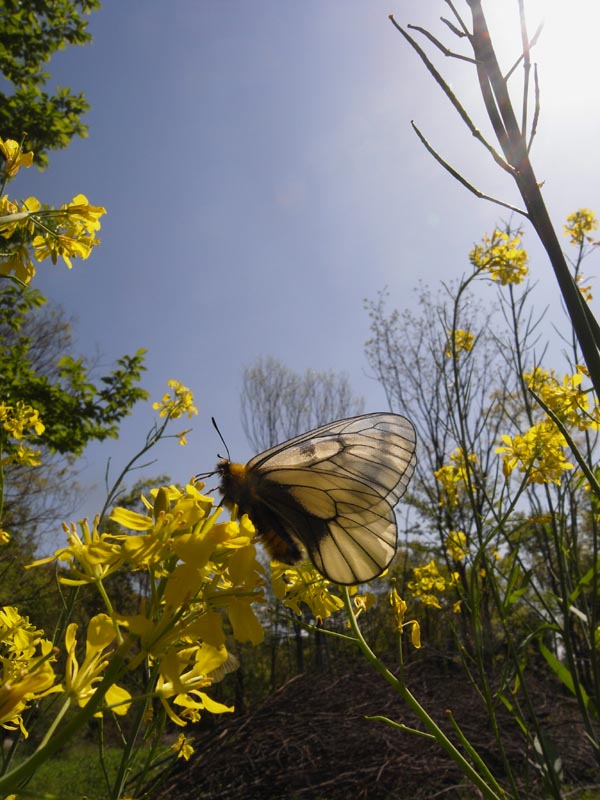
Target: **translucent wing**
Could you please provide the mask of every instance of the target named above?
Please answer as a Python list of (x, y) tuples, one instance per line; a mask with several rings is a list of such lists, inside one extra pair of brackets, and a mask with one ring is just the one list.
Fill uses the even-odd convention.
[(254, 457), (246, 466), (257, 499), (272, 512), (285, 531), (303, 544), (316, 567), (328, 578), (338, 583), (349, 584), (367, 581), (381, 573), (390, 563), (396, 550), (397, 528), (393, 507), (404, 492), (414, 471), (416, 438), (412, 424), (402, 416), (384, 413), (359, 416), (326, 425), (283, 443)]

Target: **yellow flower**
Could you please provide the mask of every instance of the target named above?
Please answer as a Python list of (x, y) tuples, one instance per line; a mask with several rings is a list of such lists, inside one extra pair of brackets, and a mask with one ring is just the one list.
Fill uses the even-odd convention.
[(21, 167), (30, 167), (33, 161), (33, 152), (22, 153), (20, 144), (14, 140), (10, 139), (2, 140), (0, 137), (0, 152), (4, 155), (5, 161), (2, 171), (4, 178), (12, 179), (18, 172)]
[(9, 533), (6, 531), (2, 529), (0, 529), (0, 546), (5, 545), (9, 543), (11, 538)]
[(461, 493), (462, 495), (468, 485), (469, 477), (469, 473), (477, 463), (478, 460), (476, 454), (472, 453), (465, 455), (461, 448), (457, 448), (450, 456), (451, 464), (442, 467), (434, 472), (434, 475), (442, 487), (441, 493), (440, 506), (446, 505), (455, 506), (459, 504)]
[(371, 592), (365, 592), (362, 594), (354, 596), (353, 600), (355, 607), (355, 613), (357, 617), (362, 613), (366, 612), (376, 604), (376, 596)]
[(462, 561), (468, 554), (467, 544), (468, 545), (466, 534), (462, 531), (450, 531), (446, 540), (446, 550), (448, 557), (456, 561)]
[(153, 403), (153, 408), (159, 411), (159, 417), (165, 417), (167, 416), (173, 419), (179, 418), (185, 413), (188, 418), (198, 414), (198, 410), (194, 404), (194, 398), (191, 390), (186, 387), (178, 381), (169, 379), (168, 384), (174, 391), (165, 393), (160, 401)]
[(483, 238), (483, 244), (475, 247), (469, 255), (470, 260), (474, 267), (479, 271), (487, 270), (493, 280), (498, 282), (502, 285), (521, 283), (527, 274), (528, 270), (527, 263), (527, 253), (520, 246), (521, 241), (520, 236), (522, 232), (518, 231), (516, 236), (512, 237), (507, 233), (495, 229), (491, 239), (486, 233)]
[[(98, 614), (89, 621), (87, 631), (85, 657), (80, 665), (77, 660), (76, 653), (78, 624), (74, 623), (69, 624), (65, 636), (65, 643), (67, 651), (67, 659), (65, 673), (65, 691), (75, 699), (79, 706), (85, 706), (94, 693), (109, 662), (110, 651), (106, 652), (117, 636), (115, 624), (107, 614)], [(104, 702), (115, 714), (126, 715), (131, 702), (131, 696), (127, 690), (113, 684), (106, 693)], [(102, 710), (93, 716), (102, 716)]]
[(13, 275), (20, 281), (26, 284), (30, 282), (34, 276), (36, 271), (30, 256), (28, 248), (24, 245), (17, 245), (12, 250), (10, 254), (7, 258), (0, 262), (0, 275)]
[(590, 413), (590, 402), (587, 390), (582, 389), (583, 378), (587, 376), (587, 370), (578, 364), (576, 373), (572, 375), (565, 375), (561, 384), (553, 371), (547, 371), (537, 366), (531, 373), (524, 373), (524, 378), (529, 388), (533, 390), (566, 426), (574, 427), (580, 430), (600, 429), (600, 418), (598, 406)]
[[(212, 685), (214, 681), (210, 674), (226, 662), (228, 654), (224, 647), (217, 648), (204, 644), (178, 649), (173, 648), (160, 659), (159, 666), (160, 671), (156, 693), (170, 719), (179, 726), (184, 726), (189, 722), (197, 722), (200, 718), (200, 711), (205, 710), (213, 714), (233, 712), (233, 708), (220, 703), (211, 698), (202, 690)], [(178, 714), (167, 701), (169, 699), (182, 709)]]
[(411, 624), (411, 643), (415, 649), (421, 649), (420, 625), (418, 621), (414, 620)]
[(585, 285), (587, 286), (582, 285), (585, 279), (583, 275), (580, 273), (576, 275), (576, 283), (581, 294), (585, 301), (588, 303), (593, 299), (593, 295), (591, 289), (591, 284)]
[(582, 208), (570, 214), (567, 218), (567, 224), (563, 226), (564, 230), (564, 234), (570, 237), (570, 243), (577, 246), (583, 246), (586, 241), (592, 244), (597, 244), (589, 234), (598, 228), (598, 221), (592, 211), (586, 208)]
[(106, 208), (99, 206), (90, 206), (86, 196), (82, 194), (77, 194), (70, 203), (64, 204), (61, 209), (66, 215), (68, 219), (68, 223), (71, 230), (71, 235), (76, 235), (85, 232), (92, 235), (101, 227), (99, 220), (106, 212)]
[(450, 329), (448, 332), (448, 341), (445, 350), (445, 356), (449, 358), (455, 357), (464, 352), (468, 352), (473, 349), (475, 338), (474, 334), (469, 331), (461, 329)]
[(63, 529), (67, 534), (68, 546), (58, 550), (51, 556), (34, 561), (25, 568), (30, 568), (42, 565), (56, 560), (68, 562), (71, 577), (60, 576), (59, 581), (66, 585), (82, 585), (90, 583), (97, 583), (116, 571), (123, 565), (125, 558), (120, 545), (113, 541), (113, 537), (98, 532), (98, 518), (96, 518), (91, 531), (87, 520), (83, 520), (78, 523), (82, 536), (78, 532), (74, 522), (70, 526), (63, 524)]
[(548, 483), (552, 482), (560, 485), (560, 480), (564, 471), (573, 470), (573, 465), (566, 460), (563, 449), (566, 445), (566, 441), (560, 432), (551, 421), (545, 421), (531, 427), (527, 432), (511, 437), (505, 434), (501, 438), (504, 444), (496, 449), (496, 453), (503, 455), (503, 472), (507, 479), (516, 467), (523, 473), (527, 473), (527, 482), (532, 483)]
[(57, 233), (53, 234), (39, 235), (35, 236), (32, 242), (35, 258), (40, 262), (49, 256), (53, 264), (57, 263), (59, 257), (61, 257), (69, 269), (72, 268), (71, 258), (79, 257), (85, 260), (89, 257), (93, 247), (99, 243), (99, 240), (91, 239), (76, 239), (64, 234)]
[(275, 596), (298, 615), (302, 615), (301, 603), (305, 603), (309, 607), (317, 621), (322, 621), (343, 607), (343, 600), (329, 591), (332, 584), (328, 581), (308, 562), (302, 562), (292, 567), (273, 561), (271, 565), (272, 575), (272, 585)]
[(10, 606), (0, 607), (0, 725), (8, 730), (20, 730), (25, 738), (28, 734), (24, 726), (22, 715), (32, 703), (51, 693), (62, 691), (62, 687), (55, 684), (56, 678), (51, 664), (55, 659), (55, 653), (52, 642), (43, 638), (43, 631), (37, 629), (30, 623), (28, 618), (21, 616), (16, 608)]
[(413, 572), (414, 580), (408, 582), (407, 586), (414, 596), (419, 598), (424, 605), (441, 608), (439, 601), (434, 592), (440, 593), (445, 591), (446, 587), (446, 580), (439, 572), (434, 560), (432, 559), (429, 563), (421, 567), (417, 567), (413, 568)]
[(40, 418), (37, 410), (22, 401), (18, 401), (15, 407), (4, 405), (0, 406), (0, 421), (9, 435), (18, 440), (24, 438), (33, 431), (38, 436), (44, 432), (45, 427)]
[(10, 463), (21, 464), (27, 466), (34, 466), (40, 463), (39, 459), (40, 451), (29, 447), (24, 440), (41, 435), (45, 429), (37, 410), (19, 400), (15, 407), (0, 403), (0, 426), (10, 438), (15, 440), (8, 452), (0, 461), (0, 466)]
[(189, 743), (189, 739), (182, 733), (180, 733), (176, 742), (171, 745), (171, 749), (174, 750), (178, 758), (182, 758), (186, 761), (188, 761), (194, 752), (193, 746)]
[(389, 601), (393, 612), (396, 630), (399, 634), (402, 630), (405, 615), (408, 607), (406, 602), (401, 598), (396, 589), (392, 587), (389, 597)]

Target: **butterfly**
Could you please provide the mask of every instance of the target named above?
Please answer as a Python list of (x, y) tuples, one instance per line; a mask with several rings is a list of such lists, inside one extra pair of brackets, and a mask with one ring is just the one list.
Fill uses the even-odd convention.
[(406, 490), (416, 464), (416, 434), (412, 423), (403, 416), (390, 413), (373, 413), (336, 421), (322, 426), (277, 445), (255, 456), (245, 465), (222, 458), (217, 467), (224, 505), (249, 516), (272, 558), (288, 564), (296, 563), (303, 558), (302, 547), (318, 571), (326, 578), (336, 583), (348, 585), (366, 582), (380, 575), (388, 566), (396, 552), (397, 526), (394, 507)]

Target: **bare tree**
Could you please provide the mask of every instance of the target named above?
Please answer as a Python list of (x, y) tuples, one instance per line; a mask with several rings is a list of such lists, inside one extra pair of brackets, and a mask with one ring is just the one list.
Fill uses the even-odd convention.
[(309, 369), (302, 375), (287, 367), (274, 357), (268, 356), (257, 360), (255, 364), (245, 369), (241, 397), (242, 424), (248, 440), (257, 451), (265, 449), (308, 430), (338, 419), (361, 413), (364, 407), (364, 398), (353, 395), (347, 374), (336, 373), (332, 370), (321, 372)]

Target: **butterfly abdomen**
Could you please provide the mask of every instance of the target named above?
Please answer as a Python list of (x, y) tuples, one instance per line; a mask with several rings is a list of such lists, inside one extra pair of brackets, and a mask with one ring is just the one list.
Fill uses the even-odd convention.
[[(220, 489), (225, 505), (230, 508), (237, 504), (239, 515), (247, 514), (254, 525), (261, 540), (267, 548), (271, 558), (290, 564), (296, 563), (303, 557), (298, 545), (281, 523), (279, 518), (265, 503), (259, 494), (256, 476), (247, 470), (245, 465), (224, 460), (217, 466), (221, 477)], [(286, 489), (274, 484), (269, 490), (268, 494), (275, 497), (279, 503), (297, 505)]]

